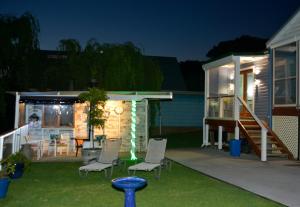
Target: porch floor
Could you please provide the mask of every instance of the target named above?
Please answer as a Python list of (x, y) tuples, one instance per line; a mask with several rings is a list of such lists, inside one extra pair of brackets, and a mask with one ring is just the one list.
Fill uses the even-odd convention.
[(299, 195), (300, 189), (300, 161), (292, 161), (281, 159), (275, 159), (264, 162), (259, 161), (255, 155), (243, 154), (238, 158), (231, 157), (228, 152), (220, 151), (214, 148), (205, 148), (201, 149), (177, 149), (167, 150), (166, 155), (168, 158), (207, 175), (237, 186), (259, 195), (289, 206), (300, 207), (300, 199)]

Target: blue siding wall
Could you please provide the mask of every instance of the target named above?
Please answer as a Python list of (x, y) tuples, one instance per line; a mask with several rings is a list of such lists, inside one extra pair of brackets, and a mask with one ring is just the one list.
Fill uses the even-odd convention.
[[(196, 94), (178, 94), (174, 93), (172, 101), (161, 102), (161, 110), (162, 126), (175, 127), (202, 127), (203, 118), (204, 110), (204, 95)], [(159, 115), (156, 118), (156, 125), (159, 126)]]

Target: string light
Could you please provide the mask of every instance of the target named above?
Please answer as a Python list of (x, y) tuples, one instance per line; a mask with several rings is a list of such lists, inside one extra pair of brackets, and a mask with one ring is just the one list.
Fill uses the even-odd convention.
[(131, 156), (131, 160), (136, 160), (137, 158), (135, 154), (136, 148), (136, 143), (135, 145), (136, 137), (136, 101), (134, 100), (132, 100), (131, 115), (131, 152), (130, 150)]

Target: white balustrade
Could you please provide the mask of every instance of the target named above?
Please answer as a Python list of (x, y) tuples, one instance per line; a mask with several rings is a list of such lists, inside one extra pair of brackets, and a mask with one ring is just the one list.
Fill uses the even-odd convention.
[[(5, 144), (10, 143), (12, 148), (11, 147), (11, 152), (12, 154), (18, 152), (21, 148), (21, 146), (24, 142), (25, 144), (25, 137), (28, 136), (28, 125), (25, 125), (12, 131), (4, 134), (2, 135), (0, 135), (0, 161), (3, 159), (4, 147)], [(0, 171), (1, 169), (1, 164), (0, 166)], [(10, 140), (11, 138), (11, 142)]]

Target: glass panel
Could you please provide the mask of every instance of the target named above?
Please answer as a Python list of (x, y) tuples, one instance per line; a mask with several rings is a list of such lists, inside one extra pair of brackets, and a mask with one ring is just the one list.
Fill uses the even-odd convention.
[(223, 117), (226, 118), (233, 118), (234, 98), (232, 97), (224, 97), (223, 100)]
[(234, 95), (234, 64), (229, 64), (225, 65), (215, 68), (209, 70), (209, 97), (215, 97), (225, 95)]
[(71, 105), (61, 105), (60, 110), (60, 126), (63, 127), (73, 127), (74, 122), (73, 113), (73, 106)]
[(217, 98), (212, 98), (208, 100), (208, 117), (219, 117), (219, 99)]
[(296, 102), (296, 43), (292, 43), (275, 49), (275, 56), (274, 77), (274, 100), (275, 104), (295, 104)]
[(43, 126), (46, 127), (58, 127), (59, 119), (60, 108), (59, 105), (45, 105), (44, 108), (44, 121)]
[(253, 73), (248, 73), (247, 76), (247, 100), (246, 102), (250, 109), (253, 110), (253, 104), (254, 88), (254, 78)]

